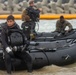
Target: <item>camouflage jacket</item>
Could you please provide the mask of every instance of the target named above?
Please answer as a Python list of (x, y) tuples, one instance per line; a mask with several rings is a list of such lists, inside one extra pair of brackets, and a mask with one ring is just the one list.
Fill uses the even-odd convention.
[(71, 22), (70, 24), (69, 22), (65, 20), (64, 23), (61, 23), (59, 19), (56, 23), (56, 30), (54, 31), (61, 32), (65, 31), (65, 29), (68, 25), (69, 29), (69, 31), (73, 29), (72, 24), (71, 26)]

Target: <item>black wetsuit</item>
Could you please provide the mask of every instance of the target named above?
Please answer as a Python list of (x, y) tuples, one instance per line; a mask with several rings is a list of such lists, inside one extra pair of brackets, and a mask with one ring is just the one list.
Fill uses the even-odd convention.
[(31, 21), (25, 21), (27, 22), (23, 22), (21, 26), (22, 29), (24, 34), (25, 34), (28, 40), (30, 39), (30, 34), (33, 33), (32, 26), (33, 26)]
[[(13, 66), (11, 65), (11, 59), (12, 57), (9, 55), (9, 53), (7, 53), (7, 51), (5, 50), (7, 47), (9, 47), (9, 44), (8, 44), (8, 36), (11, 32), (8, 31), (12, 29), (20, 29), (19, 26), (16, 23), (12, 27), (9, 27), (7, 26), (7, 23), (4, 23), (3, 27), (2, 27), (3, 28), (1, 33), (1, 40), (2, 40), (2, 43), (4, 48), (4, 55), (5, 55), (5, 65), (6, 65), (7, 73), (11, 73), (11, 67)], [(15, 57), (20, 58), (21, 60), (25, 61), (27, 68), (29, 72), (30, 70), (32, 70), (32, 60), (28, 53), (24, 51), (17, 51), (12, 53), (13, 53)], [(8, 32), (9, 32), (9, 33)]]
[(27, 15), (29, 15), (32, 22), (32, 26), (34, 27), (32, 27), (35, 33), (35, 29), (36, 23), (34, 22), (37, 22), (40, 15), (39, 16), (40, 12), (38, 9), (35, 9), (31, 6), (30, 6), (26, 9), (27, 11)]

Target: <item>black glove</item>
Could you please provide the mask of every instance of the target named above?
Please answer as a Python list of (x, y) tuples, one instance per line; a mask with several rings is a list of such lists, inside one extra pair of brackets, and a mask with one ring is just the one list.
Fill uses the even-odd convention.
[(65, 35), (65, 31), (62, 31), (61, 34), (64, 35)]
[(27, 40), (26, 43), (28, 45), (30, 45), (30, 41)]
[(14, 54), (11, 50), (8, 54), (13, 58), (14, 58)]

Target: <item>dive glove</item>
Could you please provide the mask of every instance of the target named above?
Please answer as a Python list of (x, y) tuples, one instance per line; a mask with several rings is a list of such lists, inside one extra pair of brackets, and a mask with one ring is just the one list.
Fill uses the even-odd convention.
[(11, 47), (7, 47), (6, 50), (7, 53), (12, 57), (14, 57), (14, 55), (11, 49), (9, 48)]

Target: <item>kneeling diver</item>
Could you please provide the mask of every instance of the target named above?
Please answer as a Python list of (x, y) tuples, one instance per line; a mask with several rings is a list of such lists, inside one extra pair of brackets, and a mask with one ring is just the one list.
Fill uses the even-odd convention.
[[(70, 23), (64, 19), (64, 16), (60, 16), (60, 18), (56, 23), (56, 30), (55, 31), (59, 33), (65, 34), (67, 31), (67, 33), (73, 30), (73, 28), (71, 24), (72, 23)], [(64, 29), (68, 26), (70, 28), (67, 30)]]

